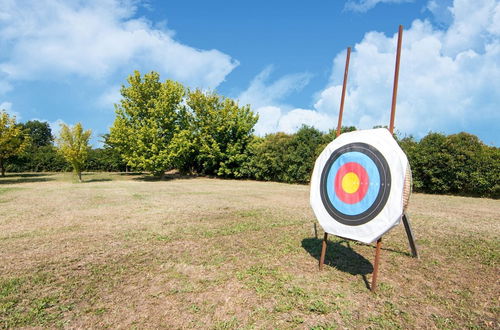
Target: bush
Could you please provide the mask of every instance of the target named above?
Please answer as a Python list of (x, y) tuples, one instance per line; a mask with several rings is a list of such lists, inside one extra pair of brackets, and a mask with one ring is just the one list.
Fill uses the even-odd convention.
[(456, 194), (474, 196), (486, 196), (498, 198), (500, 187), (499, 175), (500, 171), (500, 148), (486, 146), (474, 135), (462, 132), (457, 134), (446, 136), (439, 133), (430, 133), (419, 142), (410, 137), (401, 140), (400, 145), (406, 153), (413, 171), (414, 189), (419, 192), (446, 194)]
[(246, 166), (246, 171), (247, 176), (260, 180), (285, 182), (290, 183), (305, 183), (309, 182), (315, 159), (318, 154), (318, 148), (323, 142), (323, 134), (315, 128), (303, 126), (298, 132), (292, 135), (281, 133), (268, 134), (263, 138), (257, 138), (250, 144), (249, 149), (250, 159)]

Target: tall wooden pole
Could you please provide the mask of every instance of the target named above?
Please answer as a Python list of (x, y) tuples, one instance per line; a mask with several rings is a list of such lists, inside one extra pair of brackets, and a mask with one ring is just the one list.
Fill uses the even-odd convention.
[[(341, 130), (343, 113), (344, 103), (345, 97), (346, 87), (348, 76), (348, 71), (349, 63), (350, 59), (351, 47), (347, 47), (347, 51), (345, 68), (343, 80), (343, 85), (339, 113), (336, 134), (337, 138), (341, 134)], [(324, 237), (322, 243), (322, 247), (321, 254), (319, 262), (319, 269), (321, 270), (323, 269), (324, 261), (326, 253), (328, 236), (328, 233), (324, 232)]]
[(343, 115), (344, 104), (346, 88), (346, 85), (348, 77), (348, 73), (349, 63), (350, 59), (351, 47), (347, 47), (347, 51), (345, 69), (344, 73), (343, 84), (339, 114), (336, 134), (337, 138), (341, 133), (341, 130)]
[[(390, 123), (389, 130), (392, 135), (394, 130), (394, 125), (396, 106), (399, 72), (400, 60), (402, 39), (403, 31), (403, 26), (399, 24), (398, 39), (395, 70), (392, 101)], [(371, 291), (375, 291), (377, 284), (377, 280), (379, 265), (381, 248), (382, 244), (382, 238), (377, 239), (375, 255), (374, 268), (372, 278)]]
[(394, 126), (395, 116), (398, 85), (399, 72), (400, 62), (401, 49), (403, 30), (403, 26), (399, 25), (398, 41), (397, 48), (396, 60), (395, 69), (392, 100), (391, 111), (391, 113), (389, 131), (393, 134)]

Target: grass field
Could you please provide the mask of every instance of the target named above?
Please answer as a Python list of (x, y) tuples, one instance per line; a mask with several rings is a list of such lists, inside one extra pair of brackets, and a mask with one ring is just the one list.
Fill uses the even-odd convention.
[(313, 225), (316, 221), (308, 204), (309, 186), (201, 178), (171, 178), (160, 182), (148, 180), (140, 175), (84, 174), (85, 183), (77, 184), (71, 174), (12, 174), (0, 179), (0, 327), (30, 327), (37, 326), (83, 328), (281, 328), (500, 328), (500, 322), (500, 236), (500, 200), (414, 194), (409, 212), (421, 256), (420, 261), (410, 257), (403, 226), (398, 226), (384, 237), (378, 292), (372, 294), (368, 289), (371, 278), (374, 247), (331, 237), (325, 269), (319, 273), (318, 262), (321, 240), (314, 236)]

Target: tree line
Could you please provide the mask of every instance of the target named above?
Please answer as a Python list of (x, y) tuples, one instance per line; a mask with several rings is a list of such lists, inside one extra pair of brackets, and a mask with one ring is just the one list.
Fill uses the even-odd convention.
[[(54, 137), (47, 123), (36, 121), (16, 124), (4, 111), (0, 123), (0, 169), (15, 172), (66, 171), (73, 169), (77, 173), (84, 171), (147, 171), (160, 178), (169, 170), (176, 169), (182, 173), (294, 183), (308, 183), (317, 155), (336, 137), (334, 129), (325, 133), (306, 125), (293, 134), (278, 132), (261, 137), (254, 135), (253, 128), (258, 119), (248, 106), (240, 106), (236, 101), (211, 91), (191, 90), (177, 82), (169, 80), (161, 82), (158, 74), (153, 72), (142, 75), (137, 71), (128, 78), (128, 85), (121, 88), (122, 99), (115, 106), (116, 117), (109, 133), (102, 136), (103, 148), (89, 148), (90, 131), (84, 131), (80, 124), (70, 127), (63, 125), (59, 138)], [(474, 135), (466, 133), (447, 135), (436, 133), (430, 133), (419, 141), (411, 137), (395, 138), (407, 155), (412, 169), (414, 190), (427, 193), (454, 194), (500, 198), (500, 149), (483, 143)], [(353, 131), (356, 127), (342, 127), (342, 132)]]

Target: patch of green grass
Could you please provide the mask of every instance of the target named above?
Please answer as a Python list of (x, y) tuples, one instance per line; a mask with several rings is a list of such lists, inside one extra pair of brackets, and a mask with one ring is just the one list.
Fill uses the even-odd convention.
[(0, 187), (0, 195), (10, 192), (20, 190), (23, 188), (15, 187)]
[(448, 247), (450, 252), (452, 252), (454, 256), (464, 260), (474, 260), (482, 264), (489, 266), (496, 266), (500, 259), (500, 239), (487, 240), (477, 237), (469, 236), (471, 237), (456, 237), (450, 238), (443, 243)]
[(231, 319), (219, 321), (214, 324), (213, 329), (216, 330), (234, 329), (238, 328), (239, 322), (237, 318), (236, 317), (232, 317)]
[(20, 278), (9, 278), (0, 280), (0, 326), (5, 328), (31, 326), (42, 326), (50, 324), (62, 319), (63, 313), (72, 308), (71, 304), (60, 303), (59, 293), (53, 291), (49, 294), (37, 295), (36, 290), (37, 288), (49, 285), (55, 279), (47, 273), (37, 273), (32, 276)]
[(311, 327), (310, 330), (334, 330), (339, 328), (340, 327), (336, 324), (331, 323), (329, 324), (322, 324)]
[(147, 196), (143, 194), (135, 193), (133, 193), (132, 196), (133, 198), (138, 200), (142, 200), (146, 199)]
[(84, 311), (87, 313), (89, 313), (98, 316), (102, 315), (108, 312), (108, 308), (102, 307), (98, 307), (100, 308), (90, 308)]
[(267, 267), (263, 265), (255, 265), (242, 272), (237, 272), (237, 278), (245, 283), (248, 287), (253, 289), (260, 295), (264, 296), (278, 293), (284, 290), (286, 283), (291, 280), (291, 276), (280, 271), (274, 268)]
[(438, 329), (455, 329), (459, 328), (458, 324), (450, 318), (441, 316), (436, 314), (432, 314), (431, 317), (434, 324)]
[(235, 215), (245, 218), (249, 217), (254, 218), (262, 216), (264, 213), (264, 211), (260, 209), (251, 209), (249, 210), (244, 210), (235, 212)]
[(309, 304), (309, 311), (319, 314), (327, 314), (331, 309), (324, 301), (320, 300), (316, 300)]
[(413, 323), (407, 312), (401, 309), (394, 303), (386, 300), (383, 304), (383, 308), (382, 313), (373, 315), (367, 319), (370, 324), (371, 324), (381, 328), (402, 329), (410, 327)]
[(220, 227), (205, 229), (200, 229), (198, 234), (205, 238), (209, 238), (221, 236), (226, 236), (238, 234), (247, 232), (260, 231), (273, 228), (285, 227), (293, 225), (297, 225), (302, 223), (295, 220), (288, 220), (278, 221), (268, 222), (270, 221), (259, 222), (252, 220), (247, 221), (238, 221), (234, 223), (230, 224), (225, 224)]
[(61, 233), (76, 231), (83, 227), (80, 225), (77, 224), (73, 225), (61, 227), (55, 229), (51, 228), (44, 230), (37, 230), (21, 232), (7, 235), (8, 236), (0, 236), (0, 242), (3, 241), (18, 239), (31, 238), (47, 236), (56, 234)]

